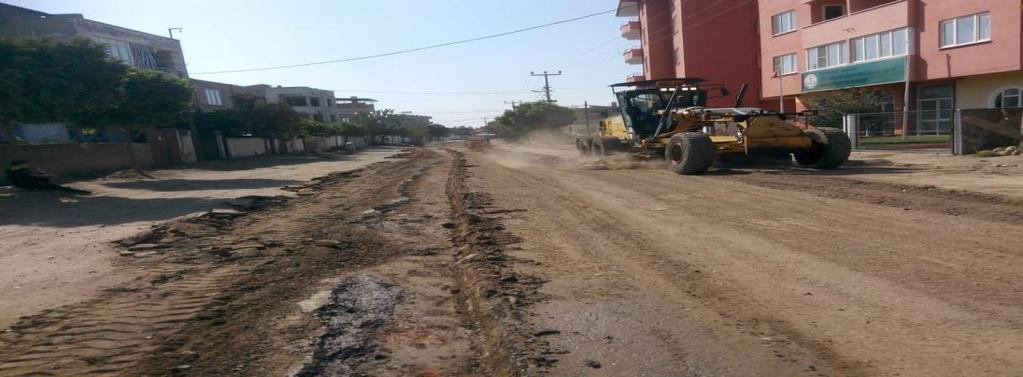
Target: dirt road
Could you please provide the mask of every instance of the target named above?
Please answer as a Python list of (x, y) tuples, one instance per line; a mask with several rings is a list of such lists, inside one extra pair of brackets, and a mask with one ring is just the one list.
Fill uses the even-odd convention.
[(0, 334), (0, 375), (216, 375), (551, 376), (1018, 376), (1023, 369), (1023, 306), (1023, 250), (1017, 241), (1023, 228), (1023, 201), (1015, 197), (859, 178), (858, 174), (884, 175), (882, 168), (848, 169), (826, 174), (793, 168), (718, 169), (704, 176), (677, 176), (657, 167), (612, 162), (599, 169), (576, 158), (570, 149), (502, 148), (480, 152), (426, 148), (349, 173), (330, 174), (303, 186), (294, 199), (164, 224), (141, 256), (123, 259), (116, 271), (134, 279), (80, 302), (25, 317)]
[(248, 195), (277, 195), (288, 194), (281, 187), (337, 171), (356, 169), (382, 160), (399, 150), (386, 148), (366, 151), (359, 154), (335, 159), (324, 159), (301, 156), (262, 158), (233, 161), (218, 161), (191, 168), (153, 171), (155, 179), (111, 178), (74, 182), (70, 185), (92, 191), (93, 195), (82, 197), (67, 196), (49, 192), (0, 192), (0, 328), (6, 327), (20, 316), (87, 298), (102, 290), (131, 279), (113, 266), (118, 254), (108, 243), (148, 229), (152, 224), (217, 208), (227, 208), (226, 201)]

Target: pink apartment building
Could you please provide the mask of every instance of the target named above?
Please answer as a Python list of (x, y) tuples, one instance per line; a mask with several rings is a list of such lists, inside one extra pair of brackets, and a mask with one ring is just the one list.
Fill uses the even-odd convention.
[(689, 75), (727, 84), (731, 89), (746, 81), (754, 98), (746, 103), (777, 110), (782, 89), (787, 111), (806, 109), (805, 100), (820, 93), (858, 87), (873, 87), (890, 94), (884, 111), (902, 111), (908, 79), (910, 110), (920, 110), (920, 123), (943, 129), (950, 127), (953, 109), (1023, 107), (1023, 77), (1021, 0), (624, 0), (620, 0), (618, 16), (634, 18), (622, 28), (624, 38), (640, 40), (640, 46), (626, 52), (626, 62), (643, 65), (644, 79)]

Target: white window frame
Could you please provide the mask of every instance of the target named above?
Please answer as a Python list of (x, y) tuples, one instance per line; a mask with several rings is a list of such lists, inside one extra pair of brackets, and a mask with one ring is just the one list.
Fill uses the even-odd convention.
[(821, 22), (831, 20), (826, 18), (827, 13), (826, 11), (828, 7), (836, 7), (841, 8), (842, 12), (841, 11), (842, 15), (831, 19), (839, 18), (843, 17), (847, 15), (846, 10), (844, 4), (826, 4), (821, 6)]
[[(805, 50), (806, 54), (806, 71), (812, 71), (832, 68), (848, 64), (849, 59), (848, 42), (843, 40), (823, 45), (816, 46)], [(813, 56), (818, 57), (820, 56), (817, 50), (823, 48), (827, 65), (825, 66), (818, 66), (816, 59), (811, 63), (811, 50), (814, 51)], [(828, 48), (836, 45), (839, 52), (838, 62), (833, 64), (830, 61), (830, 52)]]
[[(773, 67), (776, 73), (781, 76), (789, 75), (798, 73), (797, 58), (797, 53), (791, 53), (778, 56), (776, 56), (772, 59)], [(784, 64), (780, 64), (784, 58), (789, 58), (791, 62), (791, 71), (783, 71)]]
[[(1004, 106), (1005, 100), (1005, 92), (1011, 90), (1018, 90), (1017, 94), (1013, 96), (1018, 98), (1019, 107), (1023, 107), (1023, 86), (1009, 85), (1011, 86), (1004, 86), (997, 89), (993, 92), (990, 97), (989, 102), (992, 108), (1008, 108)], [(1002, 98), (1002, 107), (996, 106), (996, 102), (999, 96), (1003, 97)]]
[[(900, 31), (905, 31), (906, 38), (909, 38), (908, 28), (901, 28), (863, 36), (850, 39), (849, 44), (849, 50), (848, 63), (853, 64), (886, 59), (903, 56), (907, 55), (909, 49), (906, 40), (902, 44), (903, 52), (897, 53), (897, 45), (895, 41), (895, 35)], [(867, 39), (874, 37), (876, 41), (875, 50), (876, 56), (873, 58), (866, 58), (866, 52)], [(889, 45), (888, 55), (884, 55), (883, 42), (887, 41)], [(861, 55), (858, 44), (859, 41), (863, 41), (862, 46), (864, 50)]]
[[(798, 29), (798, 25), (796, 17), (795, 10), (791, 10), (776, 14), (771, 17), (772, 36), (776, 36), (796, 31)], [(776, 24), (776, 19), (782, 19), (778, 17), (788, 17), (790, 20), (790, 28), (785, 30), (778, 30), (782, 28), (781, 22), (777, 23), (778, 29), (775, 28)]]
[[(939, 21), (938, 29), (939, 49), (956, 47), (988, 42), (992, 40), (991, 35), (991, 12), (987, 11), (960, 17)], [(962, 19), (972, 18), (974, 27), (973, 32), (974, 41), (960, 42), (958, 39), (958, 24)], [(952, 44), (943, 44), (945, 33), (944, 26), (951, 23), (952, 27)], [(986, 17), (987, 21), (987, 38), (981, 38), (982, 35), (980, 22), (982, 17)]]
[(217, 106), (223, 106), (222, 98), (221, 94), (219, 90), (214, 88), (205, 88), (204, 91), (206, 97), (206, 101), (208, 105)]

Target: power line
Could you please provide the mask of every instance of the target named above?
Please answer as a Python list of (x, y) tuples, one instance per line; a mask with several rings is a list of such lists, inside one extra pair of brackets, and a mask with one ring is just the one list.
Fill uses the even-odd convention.
[(612, 9), (563, 20), (553, 22), (505, 32), (478, 37), (420, 47), (364, 56), (341, 59), (286, 65), (256, 68), (201, 72), (197, 72), (189, 73), (193, 75), (235, 73), (284, 69), (318, 65), (340, 63), (384, 57), (461, 44), (501, 37), (524, 32), (548, 27), (572, 22), (594, 17), (615, 12), (618, 9)]
[(517, 91), (513, 91), (509, 90), (505, 91), (489, 91), (473, 92), (469, 91), (465, 92), (422, 92), (400, 91), (365, 90), (361, 89), (332, 89), (333, 91), (338, 92), (370, 93), (381, 94), (396, 94), (419, 95), (497, 95), (523, 93), (528, 92), (523, 90)]

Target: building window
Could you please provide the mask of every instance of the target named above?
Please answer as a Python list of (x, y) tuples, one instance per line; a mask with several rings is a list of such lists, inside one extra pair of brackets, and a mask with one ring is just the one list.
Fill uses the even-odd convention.
[(796, 24), (795, 11), (791, 10), (786, 12), (772, 16), (772, 34), (776, 35), (792, 31), (796, 29)]
[(840, 17), (844, 16), (845, 13), (843, 5), (823, 5), (823, 20), (829, 20)]
[(1017, 87), (1001, 90), (994, 99), (994, 108), (1016, 108), (1023, 107), (1023, 91)]
[(796, 54), (792, 53), (794, 54), (789, 54), (775, 57), (773, 58), (774, 68), (774, 72), (779, 75), (784, 75), (789, 74), (796, 73), (797, 70), (796, 65)]
[(308, 106), (308, 103), (305, 96), (290, 96), (289, 97), (285, 97), (285, 101), (288, 105), (293, 106)]
[(216, 106), (221, 106), (223, 105), (220, 91), (217, 89), (210, 89), (208, 88), (204, 90), (206, 99), (206, 104)]
[(940, 47), (949, 47), (987, 41), (991, 40), (991, 31), (990, 12), (976, 14), (943, 21), (939, 23), (940, 37)]
[(852, 39), (851, 58), (851, 62), (859, 62), (896, 56), (905, 55), (907, 50), (907, 29), (901, 29)]
[(807, 70), (823, 69), (841, 65), (845, 63), (846, 59), (846, 42), (842, 41), (822, 46), (807, 49)]
[(310, 106), (315, 107), (320, 107), (320, 98), (316, 97), (311, 97), (309, 98), (310, 102)]

